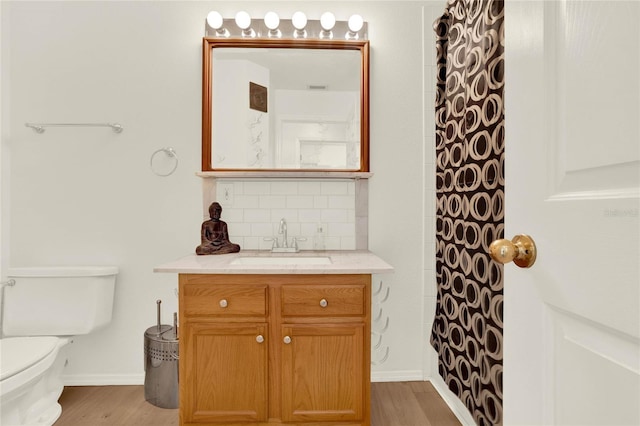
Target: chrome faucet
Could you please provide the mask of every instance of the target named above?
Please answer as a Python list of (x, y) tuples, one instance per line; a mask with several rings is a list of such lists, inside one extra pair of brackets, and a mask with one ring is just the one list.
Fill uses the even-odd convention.
[(278, 233), (283, 235), (283, 241), (282, 245), (283, 249), (288, 247), (287, 236), (287, 225), (286, 221), (283, 217), (280, 222)]
[(279, 226), (278, 233), (283, 235), (282, 240), (282, 244), (279, 243), (279, 237), (265, 237), (264, 240), (273, 242), (271, 251), (274, 253), (295, 253), (299, 252), (298, 242), (302, 241), (306, 241), (306, 238), (296, 237), (292, 237), (291, 243), (288, 242), (287, 224), (285, 219), (281, 218)]

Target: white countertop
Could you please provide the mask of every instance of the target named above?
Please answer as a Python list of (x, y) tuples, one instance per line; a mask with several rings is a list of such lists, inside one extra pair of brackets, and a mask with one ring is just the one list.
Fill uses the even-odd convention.
[[(177, 260), (160, 265), (154, 268), (155, 272), (206, 274), (369, 274), (392, 273), (394, 268), (370, 251), (301, 251), (297, 253), (273, 253), (269, 251), (243, 250), (238, 253), (215, 255), (201, 255), (191, 254)], [(321, 258), (330, 257), (330, 264), (296, 264), (290, 263), (285, 259), (306, 257)], [(238, 264), (238, 259), (245, 257), (273, 258), (274, 264)], [(285, 258), (283, 263), (278, 263), (277, 258)]]

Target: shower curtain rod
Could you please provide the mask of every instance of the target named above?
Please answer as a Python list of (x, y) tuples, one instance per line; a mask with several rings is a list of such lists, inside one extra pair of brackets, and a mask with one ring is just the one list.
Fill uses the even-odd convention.
[(116, 133), (120, 133), (123, 131), (123, 127), (117, 123), (25, 123), (25, 126), (32, 128), (35, 132), (39, 133), (43, 133), (46, 127), (109, 127)]

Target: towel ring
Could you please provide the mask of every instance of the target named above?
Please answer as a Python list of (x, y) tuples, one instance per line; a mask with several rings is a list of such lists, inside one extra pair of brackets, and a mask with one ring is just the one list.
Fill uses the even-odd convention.
[[(178, 166), (178, 158), (176, 153), (173, 148), (169, 147), (165, 147), (167, 148), (162, 148), (157, 150), (151, 155), (150, 162), (150, 167), (154, 174), (159, 176), (164, 177), (168, 176), (174, 173)], [(154, 158), (161, 152), (165, 153), (167, 157), (172, 158), (174, 161), (173, 167), (166, 173), (162, 173), (156, 170), (156, 167), (154, 167)]]

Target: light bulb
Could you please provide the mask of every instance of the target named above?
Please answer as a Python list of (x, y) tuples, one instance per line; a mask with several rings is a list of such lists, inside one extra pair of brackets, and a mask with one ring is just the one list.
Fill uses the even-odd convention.
[(213, 29), (217, 30), (221, 28), (223, 24), (223, 18), (221, 14), (216, 11), (212, 11), (208, 13), (206, 20), (208, 25)]
[(306, 15), (302, 12), (298, 11), (300, 12), (295, 12), (292, 17), (292, 23), (294, 27), (298, 30), (303, 30), (305, 27), (307, 23), (307, 19)]
[(272, 12), (267, 12), (264, 17), (264, 21), (265, 25), (268, 29), (273, 30), (277, 29), (279, 25), (280, 19), (277, 13), (270, 11)]
[(351, 32), (356, 33), (362, 29), (364, 23), (363, 18), (359, 15), (355, 14), (350, 17), (348, 21), (348, 26)]
[(335, 16), (330, 12), (326, 12), (322, 14), (320, 18), (320, 22), (322, 27), (325, 31), (329, 31), (335, 26), (336, 20)]
[(247, 30), (251, 25), (251, 18), (249, 14), (245, 11), (240, 11), (236, 14), (235, 19), (236, 24), (240, 29), (244, 30)]

